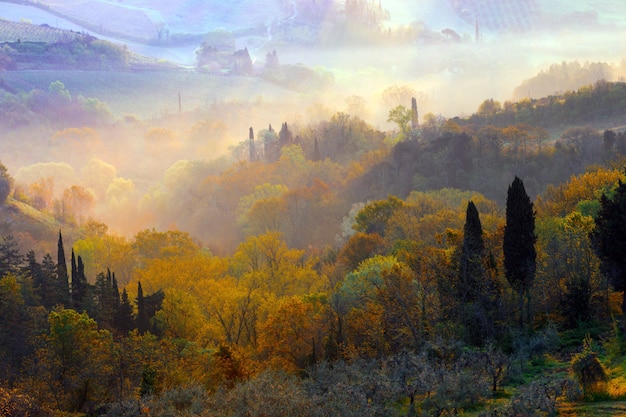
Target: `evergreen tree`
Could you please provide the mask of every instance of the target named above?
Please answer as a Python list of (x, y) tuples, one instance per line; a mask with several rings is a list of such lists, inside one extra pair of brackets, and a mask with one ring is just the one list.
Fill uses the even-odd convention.
[(82, 301), (80, 295), (82, 291), (80, 287), (81, 283), (78, 276), (78, 269), (75, 256), (74, 250), (72, 248), (71, 257), (71, 294), (72, 308), (78, 311), (80, 309)]
[(137, 316), (136, 320), (137, 324), (137, 328), (140, 334), (145, 334), (149, 329), (149, 320), (146, 309), (145, 301), (141, 284), (139, 281), (138, 285), (137, 300), (136, 299), (137, 307)]
[(256, 153), (254, 137), (254, 132), (252, 127), (250, 127), (249, 130), (249, 162), (255, 162), (257, 158), (256, 157)]
[(119, 291), (117, 287), (117, 283), (109, 268), (106, 275), (103, 273), (99, 273), (96, 278), (94, 292), (95, 300), (97, 301), (95, 318), (96, 317), (100, 327), (108, 329), (111, 329), (115, 327), (115, 317), (119, 308), (120, 301), (119, 298)]
[(57, 272), (56, 276), (57, 280), (56, 285), (56, 300), (58, 304), (65, 305), (69, 305), (70, 300), (69, 285), (69, 279), (66, 262), (61, 231), (59, 231), (59, 235), (57, 251)]
[(411, 117), (411, 128), (414, 132), (419, 126), (418, 111), (416, 98), (412, 96)]
[(596, 252), (601, 261), (601, 268), (603, 272), (612, 282), (616, 290), (625, 292), (622, 299), (622, 312), (626, 312), (626, 185), (620, 181), (612, 199), (603, 194), (600, 199), (601, 207), (595, 219), (596, 226), (591, 237)]
[(79, 283), (80, 292), (78, 296), (80, 303), (80, 309), (83, 311), (87, 311), (91, 317), (95, 317), (97, 310), (97, 305), (95, 297), (95, 291), (94, 286), (89, 283), (86, 277), (85, 272), (85, 266), (83, 262), (82, 258), (79, 254), (77, 257), (77, 270)]
[(51, 255), (49, 253), (45, 255), (41, 264), (41, 279), (39, 288), (41, 304), (47, 309), (49, 310), (53, 307), (61, 302), (57, 296), (58, 295), (57, 288), (57, 266), (54, 262)]
[(35, 252), (31, 249), (26, 256), (26, 265), (23, 272), (25, 277), (31, 278), (32, 286), (37, 305), (41, 305), (42, 303), (43, 294), (45, 290), (46, 284), (44, 278), (41, 264), (37, 263)]
[(0, 278), (1, 278), (9, 274), (17, 274), (20, 270), (24, 260), (22, 255), (20, 254), (17, 241), (16, 241), (11, 234), (3, 237), (0, 243)]
[(135, 328), (136, 328), (136, 324), (133, 318), (133, 308), (130, 301), (125, 288), (122, 293), (120, 303), (115, 315), (114, 326), (120, 333), (124, 335)]
[(473, 202), (469, 201), (467, 206), (466, 215), (466, 221), (464, 227), (464, 237), (461, 252), (459, 276), (460, 278), (459, 295), (462, 302), (478, 300), (480, 287), (485, 275), (483, 264), (484, 250), (483, 231), (478, 212)]
[(315, 161), (316, 162), (321, 160), (321, 155), (317, 138), (314, 138), (314, 148), (313, 161)]
[(479, 214), (474, 203), (469, 201), (467, 207), (463, 241), (460, 253), (459, 268), (459, 281), (457, 298), (458, 304), (457, 315), (464, 327), (466, 342), (479, 346), (496, 337), (496, 323), (498, 319), (498, 295), (499, 289), (494, 277), (493, 271), (486, 253), (483, 237), (483, 232)]
[[(116, 301), (114, 305), (116, 309), (119, 308), (120, 304), (120, 296), (118, 284), (115, 275), (114, 271), (110, 276), (111, 276), (112, 299)], [(108, 269), (109, 273), (110, 275), (110, 271)]]
[(279, 144), (281, 148), (284, 146), (288, 145), (293, 143), (293, 135), (291, 131), (290, 131), (286, 122), (284, 122), (281, 127), (281, 129), (278, 136), (279, 138)]
[(520, 301), (520, 324), (523, 325), (524, 315), (524, 303), (527, 303), (527, 314), (530, 315), (530, 291), (535, 277), (536, 267), (536, 254), (535, 243), (537, 238), (535, 234), (535, 214), (532, 203), (525, 190), (522, 180), (516, 176), (513, 182), (508, 188), (506, 204), (506, 223), (504, 231), (503, 244), (505, 275), (512, 288), (518, 293)]

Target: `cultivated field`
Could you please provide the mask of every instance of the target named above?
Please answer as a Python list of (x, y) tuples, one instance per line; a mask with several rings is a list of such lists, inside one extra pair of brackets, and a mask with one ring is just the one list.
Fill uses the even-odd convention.
[(57, 29), (44, 25), (38, 25), (22, 22), (16, 22), (0, 19), (0, 43), (7, 42), (15, 42), (19, 41), (26, 42), (36, 42), (53, 43), (69, 41), (73, 40), (76, 36), (82, 36), (78, 33)]

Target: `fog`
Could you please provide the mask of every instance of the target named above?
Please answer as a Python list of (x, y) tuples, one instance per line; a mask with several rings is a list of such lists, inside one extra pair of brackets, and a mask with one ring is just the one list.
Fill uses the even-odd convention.
[[(95, 218), (108, 224), (112, 232), (129, 235), (145, 228), (180, 228), (202, 239), (217, 231), (198, 230), (202, 217), (215, 214), (206, 205), (206, 196), (193, 194), (208, 192), (212, 179), (234, 161), (233, 147), (246, 139), (250, 125), (257, 131), (288, 122), (295, 132), (342, 111), (361, 118), (376, 128), (388, 132), (396, 127), (387, 121), (389, 110), (397, 105), (410, 106), (410, 97), (385, 95), (393, 86), (417, 96), (420, 116), (427, 113), (440, 114), (447, 118), (472, 114), (485, 99), (512, 100), (514, 90), (524, 81), (560, 62), (605, 62), (616, 71), (597, 74), (597, 79), (616, 80), (621, 74), (621, 61), (626, 57), (625, 26), (626, 5), (603, 2), (519, 2), (520, 13), (528, 12), (529, 27), (519, 28), (511, 1), (505, 10), (494, 2), (482, 2), (436, 1), (411, 2), (386, 0), (380, 2), (391, 18), (382, 21), (381, 33), (397, 34), (376, 42), (364, 43), (333, 42), (331, 31), (319, 44), (298, 45), (276, 40), (276, 29), (236, 38), (237, 48), (248, 48), (256, 70), (264, 67), (267, 53), (275, 49), (282, 65), (302, 65), (330, 76), (333, 82), (321, 89), (292, 89), (252, 77), (196, 76), (193, 67), (199, 43), (170, 48), (124, 40), (129, 50), (182, 65), (188, 71), (165, 77), (158, 87), (143, 80), (157, 75), (129, 74), (125, 85), (104, 74), (30, 74), (47, 80), (44, 85), (60, 77), (71, 97), (94, 97), (106, 104), (111, 113), (109, 123), (86, 127), (70, 119), (27, 127), (6, 126), (0, 134), (2, 160), (23, 190), (30, 190), (43, 179), (54, 178), (54, 186), (46, 206), (52, 211), (52, 199), (61, 199), (70, 185), (79, 185), (89, 191), (93, 204), (84, 207), (83, 219)], [(87, 29), (32, 7), (2, 3), (2, 17), (16, 21), (23, 20), (80, 31)], [(485, 7), (499, 9), (501, 28), (494, 28), (472, 16), (488, 16)], [(283, 23), (295, 17), (298, 11), (282, 4)], [(424, 35), (407, 43), (402, 36), (417, 32)], [(168, 23), (173, 30), (184, 25), (177, 18)], [(121, 38), (91, 33), (117, 43)], [(206, 28), (208, 32), (234, 23), (223, 21), (222, 26)], [(20, 78), (5, 72), (7, 81)], [(480, 24), (478, 40), (473, 22)], [(528, 91), (529, 97), (539, 93)]]

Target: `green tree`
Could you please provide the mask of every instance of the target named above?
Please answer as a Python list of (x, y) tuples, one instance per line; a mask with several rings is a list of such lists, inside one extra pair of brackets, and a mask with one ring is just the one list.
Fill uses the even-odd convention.
[(600, 259), (602, 271), (612, 280), (613, 284), (618, 291), (624, 291), (622, 302), (622, 312), (626, 312), (626, 198), (626, 185), (620, 180), (612, 198), (603, 193), (600, 199), (601, 207), (599, 212), (595, 220), (596, 227), (592, 233), (592, 239), (594, 243), (594, 248)]
[(410, 135), (411, 125), (411, 121), (414, 119), (412, 110), (405, 107), (406, 106), (399, 105), (389, 111), (389, 113), (387, 121), (397, 124), (401, 134), (401, 139), (407, 139)]
[(49, 333), (42, 346), (36, 354), (38, 360), (30, 370), (32, 378), (39, 381), (31, 385), (37, 388), (39, 402), (53, 405), (59, 410), (73, 412), (84, 411), (88, 402), (111, 402), (116, 375), (113, 358), (117, 351), (110, 332), (106, 330), (98, 330), (96, 322), (85, 313), (80, 314), (73, 310), (55, 310), (48, 315)]
[(356, 231), (367, 233), (376, 233), (383, 237), (385, 236), (386, 231), (389, 221), (397, 209), (401, 208), (404, 204), (402, 200), (395, 196), (390, 196), (385, 200), (374, 201), (368, 204), (356, 215), (353, 227)]
[(523, 181), (516, 176), (513, 182), (508, 188), (506, 204), (506, 221), (503, 240), (503, 247), (505, 274), (508, 281), (512, 288), (518, 293), (520, 302), (520, 325), (523, 326), (524, 314), (524, 303), (526, 303), (528, 317), (530, 314), (530, 291), (535, 277), (536, 267), (536, 252), (535, 245), (537, 238), (535, 234), (535, 213), (533, 209), (533, 204), (525, 190)]

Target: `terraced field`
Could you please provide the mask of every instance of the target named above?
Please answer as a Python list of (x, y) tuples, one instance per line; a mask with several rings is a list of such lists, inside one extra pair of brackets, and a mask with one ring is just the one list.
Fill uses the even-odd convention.
[(83, 35), (79, 33), (64, 30), (56, 29), (46, 25), (37, 25), (21, 22), (16, 22), (0, 19), (0, 43), (7, 42), (15, 42), (19, 41), (26, 42), (39, 42), (52, 43), (70, 41), (78, 37)]
[(76, 0), (64, 1), (53, 0), (40, 2), (54, 13), (102, 34), (142, 42), (153, 42), (161, 36), (168, 36), (175, 33), (197, 35), (221, 28), (234, 31), (258, 28), (259, 26), (284, 19), (293, 12), (292, 2), (285, 2), (277, 0), (234, 0), (227, 2), (182, 1), (178, 0), (166, 1), (127, 0), (116, 2), (111, 2), (96, 0)]

